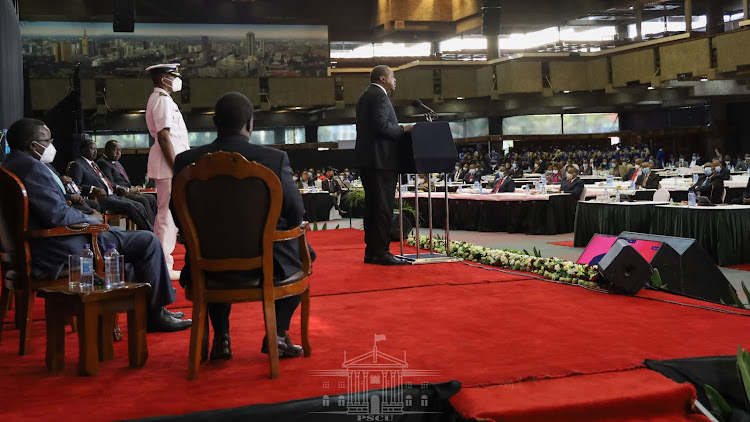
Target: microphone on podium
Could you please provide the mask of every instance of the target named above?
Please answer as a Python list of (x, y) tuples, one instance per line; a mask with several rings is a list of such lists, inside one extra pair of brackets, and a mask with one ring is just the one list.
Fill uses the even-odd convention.
[(437, 119), (438, 115), (436, 112), (424, 104), (421, 100), (417, 99), (413, 99), (411, 102), (411, 105), (418, 108), (422, 108), (426, 110), (425, 114), (425, 118), (430, 122)]

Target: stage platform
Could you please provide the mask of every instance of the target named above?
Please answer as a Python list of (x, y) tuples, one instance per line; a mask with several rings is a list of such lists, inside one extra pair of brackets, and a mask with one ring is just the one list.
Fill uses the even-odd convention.
[[(501, 421), (706, 420), (690, 411), (695, 392), (691, 386), (678, 384), (644, 368), (642, 360), (735, 354), (750, 329), (749, 316), (696, 308), (709, 304), (663, 293), (642, 292), (636, 297), (615, 296), (541, 280), (522, 273), (507, 273), (455, 263), (415, 266), (383, 267), (363, 264), (363, 231), (349, 229), (309, 232), (309, 240), (318, 254), (311, 282), (311, 357), (281, 360), (281, 379), (270, 380), (267, 357), (259, 352), (264, 331), (260, 304), (235, 305), (230, 319), (234, 360), (202, 364), (198, 381), (186, 380), (189, 332), (148, 335), (149, 359), (143, 369), (127, 368), (127, 341), (115, 344), (115, 360), (102, 363), (99, 375), (90, 379), (76, 376), (77, 335), (66, 332), (66, 372), (57, 376), (48, 375), (44, 366), (45, 335), (42, 315), (37, 313), (30, 356), (17, 356), (18, 332), (12, 325), (12, 313), (5, 322), (0, 354), (0, 407), (4, 420), (81, 421), (125, 420), (330, 396), (330, 401), (348, 392), (344, 362), (372, 351), (377, 338), (377, 352), (408, 364), (403, 381), (417, 385), (458, 380), (463, 387), (450, 401), (461, 417)], [(175, 306), (191, 314), (180, 288)], [(299, 320), (296, 314), (290, 334), (299, 342)], [(329, 420), (358, 420), (355, 415), (339, 414)]]

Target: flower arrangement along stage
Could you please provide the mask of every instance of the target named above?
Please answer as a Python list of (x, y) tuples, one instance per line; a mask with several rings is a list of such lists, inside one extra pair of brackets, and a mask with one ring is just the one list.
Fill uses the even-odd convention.
[[(493, 249), (465, 242), (450, 241), (450, 255), (465, 260), (506, 269), (533, 273), (551, 280), (594, 288), (602, 288), (597, 281), (600, 277), (598, 266), (583, 265), (557, 258), (543, 258), (513, 251)], [(433, 240), (433, 250), (437, 253), (446, 254), (445, 239), (437, 235)], [(419, 247), (423, 249), (429, 249), (429, 237), (422, 235), (419, 240)], [(410, 245), (415, 246), (415, 237), (411, 234), (406, 242)]]

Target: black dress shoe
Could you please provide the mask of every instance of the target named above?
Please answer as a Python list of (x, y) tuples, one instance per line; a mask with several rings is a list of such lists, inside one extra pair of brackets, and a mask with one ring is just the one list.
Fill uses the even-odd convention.
[(181, 319), (185, 316), (184, 312), (180, 311), (174, 312), (167, 310), (172, 317), (177, 319)]
[[(293, 344), (287, 332), (284, 336), (277, 336), (277, 343), (279, 351), (279, 358), (289, 358), (298, 357), (302, 356), (304, 352), (302, 347), (298, 345)], [(267, 339), (268, 338), (264, 337), (261, 352), (268, 355)]]
[(384, 255), (371, 257), (365, 257), (365, 263), (379, 265), (384, 265), (388, 266), (395, 265), (405, 265), (408, 263), (396, 257), (389, 253)]
[(227, 332), (223, 334), (215, 334), (210, 355), (211, 360), (227, 359), (231, 359), (233, 355), (231, 348), (231, 341), (230, 336)]
[(187, 319), (183, 320), (172, 317), (167, 309), (163, 307), (159, 311), (155, 311), (149, 315), (147, 327), (148, 332), (172, 332), (184, 330), (190, 328), (193, 320)]

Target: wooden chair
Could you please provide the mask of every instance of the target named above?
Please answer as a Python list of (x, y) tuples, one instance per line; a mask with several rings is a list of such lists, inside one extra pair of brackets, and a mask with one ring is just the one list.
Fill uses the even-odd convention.
[[(301, 294), (301, 331), (304, 356), (309, 357), (311, 353), (308, 337), (309, 315), (309, 277), (311, 265), (306, 239), (307, 224), (284, 232), (275, 230), (281, 211), (283, 196), (280, 180), (271, 170), (255, 162), (249, 162), (239, 153), (218, 152), (205, 155), (196, 163), (185, 168), (174, 178), (173, 199), (178, 221), (183, 232), (190, 264), (191, 285), (186, 288), (186, 297), (193, 302), (193, 323), (191, 330), (188, 379), (197, 379), (201, 357), (205, 360), (208, 354), (207, 303), (232, 303), (262, 301), (263, 305), (271, 378), (279, 378), (279, 355), (277, 343), (275, 300)], [(302, 265), (301, 270), (287, 280), (273, 280), (273, 242), (298, 239)], [(212, 272), (243, 271), (237, 281), (218, 280)]]
[[(97, 234), (108, 230), (110, 226), (104, 225), (84, 224), (40, 230), (28, 230), (29, 211), (27, 194), (23, 184), (14, 174), (0, 166), (0, 240), (0, 267), (2, 271), (2, 289), (0, 295), (0, 322), (5, 320), (11, 292), (16, 294), (16, 321), (21, 332), (19, 354), (24, 355), (30, 351), (31, 326), (34, 302), (34, 292), (40, 288), (68, 283), (67, 270), (56, 280), (32, 277), (31, 258), (29, 244), (30, 240), (62, 236), (88, 234), (92, 236), (92, 249), (94, 253), (98, 273), (103, 274), (103, 261), (97, 245)], [(2, 323), (0, 323), (0, 338), (2, 334)]]

